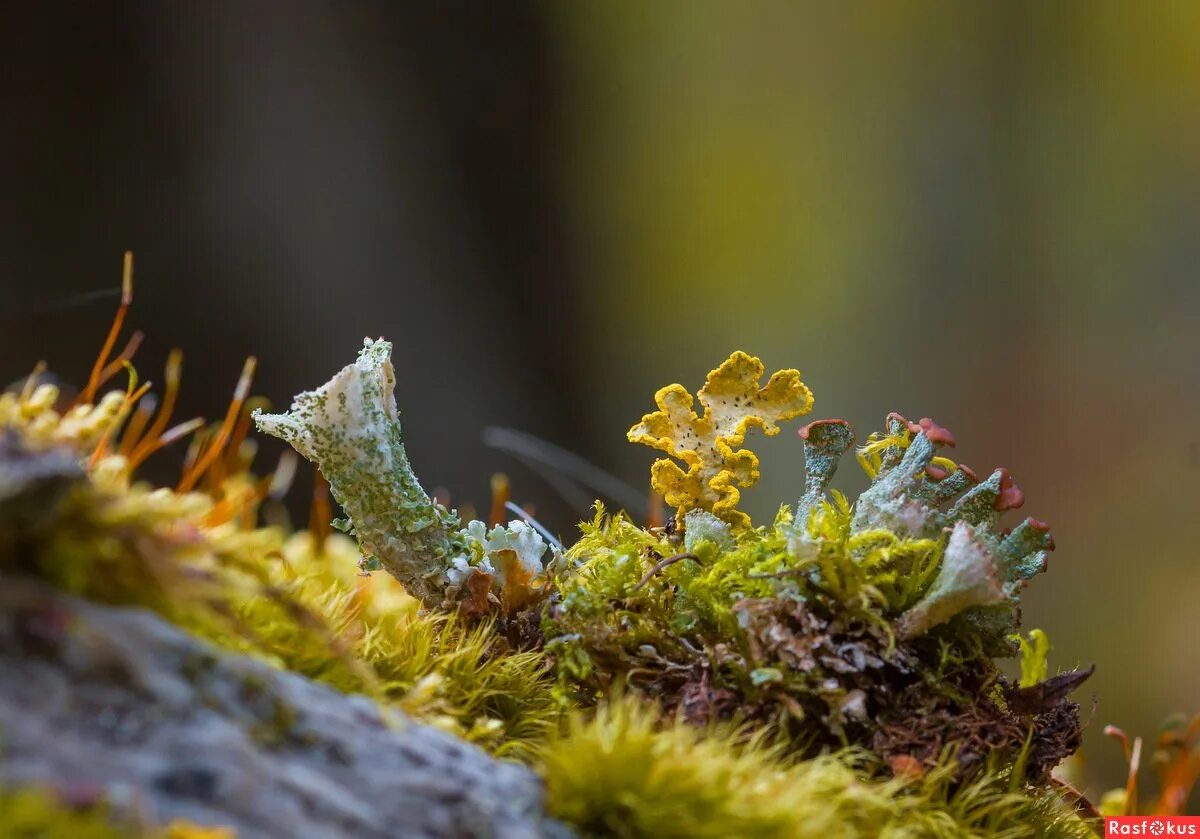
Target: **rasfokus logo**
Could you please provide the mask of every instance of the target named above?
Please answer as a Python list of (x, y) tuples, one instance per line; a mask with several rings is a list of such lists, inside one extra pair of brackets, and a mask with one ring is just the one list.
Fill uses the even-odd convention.
[(1189, 836), (1200, 837), (1200, 816), (1118, 816), (1120, 817), (1105, 817), (1105, 837), (1158, 837)]

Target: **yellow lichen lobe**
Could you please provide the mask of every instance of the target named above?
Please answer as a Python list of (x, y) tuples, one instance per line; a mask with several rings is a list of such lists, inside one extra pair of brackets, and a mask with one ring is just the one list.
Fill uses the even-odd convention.
[(674, 384), (660, 389), (654, 397), (658, 410), (647, 415), (627, 433), (628, 440), (663, 451), (687, 465), (686, 471), (673, 461), (661, 458), (652, 465), (651, 484), (681, 516), (689, 509), (703, 508), (738, 528), (749, 526), (749, 516), (736, 509), (740, 496), (738, 487), (751, 487), (759, 478), (759, 460), (752, 451), (740, 448), (749, 429), (758, 428), (768, 435), (778, 434), (779, 423), (810, 412), (814, 398), (794, 368), (775, 372), (764, 387), (758, 386), (765, 369), (760, 359), (737, 350), (709, 375), (696, 397), (704, 408), (703, 416), (696, 413), (694, 399), (682, 385)]

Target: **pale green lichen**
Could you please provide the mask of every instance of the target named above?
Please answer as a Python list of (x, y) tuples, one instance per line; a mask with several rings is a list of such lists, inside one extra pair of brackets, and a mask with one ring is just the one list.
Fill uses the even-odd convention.
[(940, 538), (948, 531), (955, 546), (954, 562), (946, 562), (930, 599), (900, 626), (903, 634), (918, 634), (964, 610), (976, 607), (1005, 607), (973, 612), (977, 620), (994, 626), (993, 635), (1012, 632), (1019, 593), (1030, 578), (1046, 569), (1047, 554), (1055, 546), (1046, 524), (1027, 517), (1009, 533), (1000, 527), (1002, 514), (1022, 506), (1025, 496), (1005, 469), (997, 469), (981, 482), (967, 466), (937, 455), (937, 448), (956, 445), (953, 435), (926, 417), (917, 424), (891, 413), (885, 434), (873, 434), (858, 455), (874, 482), (856, 501), (851, 530), (858, 533), (879, 530), (921, 538)]
[(732, 550), (737, 544), (730, 525), (707, 511), (697, 509), (688, 511), (684, 517), (684, 546), (687, 552), (699, 551), (702, 542), (708, 542), (720, 550)]
[(429, 497), (413, 473), (401, 437), (401, 431), (393, 393), (395, 384), (390, 342), (366, 340), (356, 362), (344, 368), (319, 389), (299, 394), (286, 414), (253, 414), (259, 430), (287, 441), (302, 455), (317, 464), (329, 483), (331, 492), (347, 513), (350, 527), (367, 558), (374, 557), (392, 574), (404, 583), (409, 592), (430, 607), (441, 604), (446, 574), (456, 553), (452, 539), (458, 525), (458, 518)]
[(974, 529), (962, 520), (955, 524), (943, 553), (942, 562), (937, 577), (920, 601), (901, 615), (896, 622), (896, 633), (902, 639), (909, 639), (923, 634), (967, 609), (997, 605), (1005, 601), (1005, 593), (998, 575), (995, 557), (975, 538)]
[(854, 442), (853, 430), (848, 423), (842, 420), (819, 420), (801, 428), (799, 434), (803, 442), (805, 473), (805, 490), (797, 508), (797, 521), (807, 522), (809, 515), (824, 497), (838, 468), (842, 455), (852, 447)]
[[(472, 568), (477, 568), (493, 576), (501, 587), (507, 582), (506, 572), (511, 563), (507, 560), (516, 561), (515, 569), (526, 577), (539, 575), (543, 569), (542, 559), (548, 547), (542, 536), (529, 524), (520, 520), (511, 521), (508, 525), (497, 525), (488, 530), (483, 521), (473, 520), (461, 531), (469, 554), (456, 557), (448, 574), (451, 583), (460, 584)], [(501, 557), (501, 553), (511, 553), (512, 557)]]

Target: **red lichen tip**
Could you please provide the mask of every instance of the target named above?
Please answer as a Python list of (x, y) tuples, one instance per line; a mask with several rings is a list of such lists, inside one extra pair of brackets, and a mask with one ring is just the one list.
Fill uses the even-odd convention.
[(1020, 508), (1024, 502), (1024, 493), (1012, 478), (1006, 469), (1000, 468), (1000, 491), (993, 505), (994, 509), (999, 512)]
[(839, 425), (843, 426), (853, 434), (853, 430), (848, 421), (840, 419), (822, 419), (811, 422), (797, 430), (798, 436), (803, 439), (807, 440), (810, 436), (810, 430), (816, 427), (821, 426)]
[[(1035, 518), (1030, 517), (1026, 519), (1028, 525), (1035, 530), (1048, 534), (1050, 528), (1048, 524)], [(1045, 550), (1054, 551), (1056, 546), (1053, 537), (1048, 535)]]
[(926, 772), (922, 763), (915, 757), (905, 754), (901, 754), (892, 757), (889, 761), (889, 767), (895, 777), (899, 778), (916, 779), (922, 778)]
[(979, 479), (977, 473), (970, 467), (963, 463), (958, 463), (958, 469), (962, 472), (974, 483), (979, 483)]
[(953, 447), (957, 444), (953, 433), (938, 424), (930, 418), (924, 416), (915, 427), (909, 425), (913, 433), (923, 433), (932, 444)]
[(893, 420), (897, 421), (914, 433), (917, 433), (917, 426), (898, 412), (890, 412), (885, 418), (885, 428)]
[(942, 481), (950, 474), (949, 471), (942, 467), (934, 464), (929, 464), (925, 470), (926, 475), (930, 478), (936, 481)]

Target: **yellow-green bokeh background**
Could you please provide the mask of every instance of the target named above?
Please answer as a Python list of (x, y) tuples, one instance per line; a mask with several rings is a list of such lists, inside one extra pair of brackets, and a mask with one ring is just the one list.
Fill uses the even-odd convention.
[[(1200, 711), (1200, 418), (1197, 260), (1200, 246), (1200, 3), (863, 3), (599, 2), (553, 6), (559, 46), (570, 70), (570, 128), (561, 166), (586, 277), (586, 371), (595, 396), (585, 420), (630, 475), (650, 454), (630, 450), (616, 433), (646, 408), (654, 388), (676, 379), (693, 387), (733, 347), (757, 353), (771, 369), (796, 365), (816, 394), (815, 416), (844, 416), (865, 436), (891, 410), (934, 417), (958, 434), (957, 456), (979, 469), (1008, 466), (1027, 492), (1026, 512), (1051, 522), (1059, 549), (1025, 598), (1026, 623), (1049, 631), (1058, 667), (1095, 662), (1098, 672), (1081, 694), (1085, 717), (1091, 692), (1102, 697), (1085, 746), (1093, 783), (1120, 780), (1119, 750), (1100, 735), (1104, 722), (1151, 735), (1168, 711)], [(787, 433), (763, 445), (763, 480), (746, 498), (759, 517), (796, 493), (801, 464), (796, 440)], [(857, 489), (863, 481), (847, 463), (842, 486)]]

